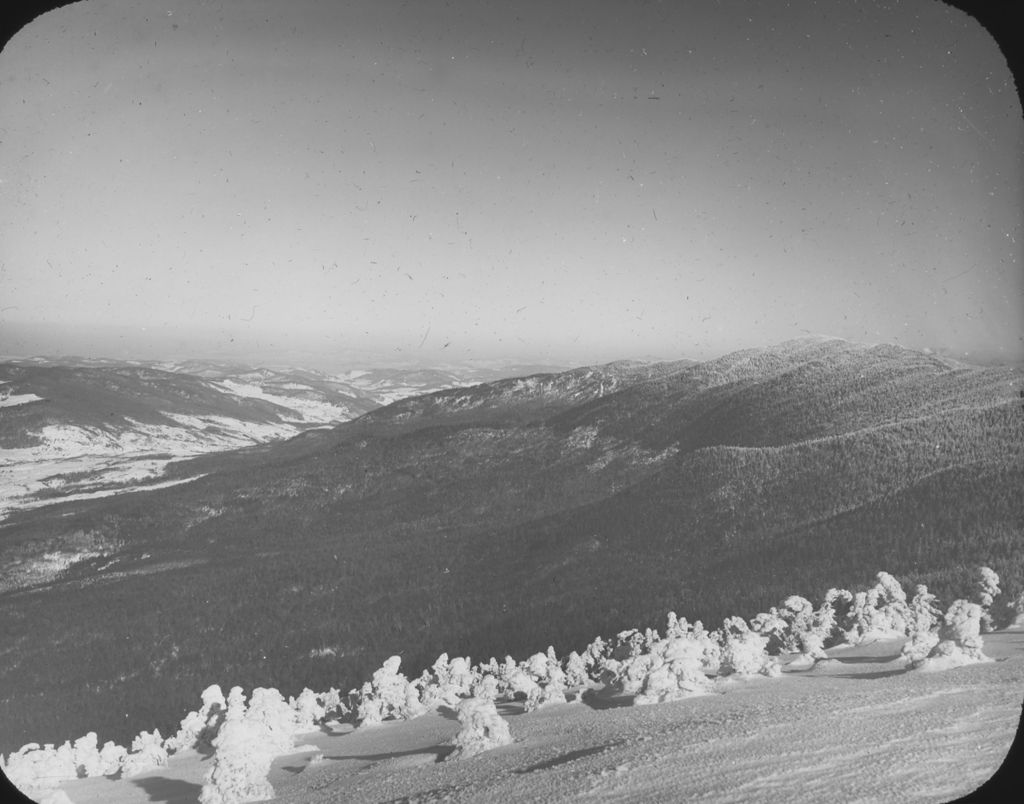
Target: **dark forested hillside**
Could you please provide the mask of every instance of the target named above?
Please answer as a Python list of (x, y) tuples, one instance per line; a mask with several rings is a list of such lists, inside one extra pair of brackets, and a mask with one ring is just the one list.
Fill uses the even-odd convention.
[(480, 385), (404, 400), (328, 431), (310, 432), (289, 442), (177, 464), (176, 475), (199, 478), (173, 488), (24, 512), (0, 526), (0, 570), (16, 581), (21, 568), (45, 555), (83, 555), (45, 585), (10, 584), (0, 600), (5, 636), (0, 662), (0, 752), (30, 740), (58, 742), (91, 729), (119, 741), (145, 727), (172, 728), (208, 683), (277, 686), (285, 693), (358, 684), (389, 654), (401, 653), (406, 671), (417, 673), (443, 650), (476, 658), (557, 647), (560, 653), (627, 626), (660, 624), (667, 609), (714, 626), (727, 614), (753, 615), (792, 592), (819, 598), (828, 587), (887, 570), (906, 583), (924, 582), (947, 601), (969, 592), (968, 568), (986, 563), (1000, 574), (1007, 595), (1023, 589), (1024, 425), (1018, 369), (969, 367), (896, 347), (808, 339), (701, 363), (621, 364)]

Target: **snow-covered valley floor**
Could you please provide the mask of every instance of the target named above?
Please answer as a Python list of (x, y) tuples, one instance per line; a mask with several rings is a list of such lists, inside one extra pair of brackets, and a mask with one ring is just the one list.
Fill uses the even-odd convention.
[[(548, 706), (526, 714), (518, 703), (499, 706), (516, 742), (468, 759), (441, 763), (460, 725), (446, 708), (419, 718), (354, 729), (339, 725), (297, 738), (296, 744), (316, 747), (276, 758), (269, 778), (279, 801), (306, 804), (318, 802), (452, 801), (461, 802), (558, 802), (562, 801), (707, 802), (946, 802), (973, 791), (991, 777), (1006, 758), (1018, 726), (1024, 694), (1024, 631), (1006, 631), (984, 636), (984, 652), (996, 661), (937, 672), (906, 671), (900, 657), (901, 639), (829, 650), (830, 659), (806, 670), (786, 670), (780, 678), (725, 679), (714, 694), (650, 706), (631, 706), (631, 698), (601, 698)], [(73, 803), (196, 802), (211, 759), (190, 750), (172, 756), (167, 766), (124, 781), (101, 777), (64, 782), (61, 787)], [(318, 750), (323, 761), (310, 761)]]

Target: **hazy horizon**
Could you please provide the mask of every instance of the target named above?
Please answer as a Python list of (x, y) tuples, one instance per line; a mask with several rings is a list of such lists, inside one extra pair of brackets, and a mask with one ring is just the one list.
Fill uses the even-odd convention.
[(219, 4), (85, 1), (43, 15), (12, 38), (0, 57), (0, 355), (66, 354), (131, 359), (217, 358), (311, 366), (503, 363), (579, 365), (622, 359), (702, 359), (811, 334), (929, 349), (971, 362), (1020, 363), (1024, 358), (1022, 227), (1024, 124), (1011, 73), (994, 41), (977, 22), (948, 4), (916, 0), (891, 8), (845, 2), (678, 4), (626, 0), (416, 3), (252, 0)]

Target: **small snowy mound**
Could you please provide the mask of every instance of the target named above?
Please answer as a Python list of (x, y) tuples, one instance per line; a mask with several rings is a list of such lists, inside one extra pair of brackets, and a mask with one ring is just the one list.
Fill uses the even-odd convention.
[(918, 665), (919, 669), (929, 671), (943, 670), (976, 663), (991, 661), (982, 651), (983, 641), (981, 636), (982, 606), (961, 599), (953, 602), (945, 615), (938, 637), (939, 641), (924, 660)]
[(496, 747), (511, 744), (513, 740), (507, 723), (498, 713), (493, 700), (473, 697), (463, 700), (458, 707), (458, 718), (463, 727), (455, 739), (455, 750), (447, 756), (446, 760), (466, 759)]

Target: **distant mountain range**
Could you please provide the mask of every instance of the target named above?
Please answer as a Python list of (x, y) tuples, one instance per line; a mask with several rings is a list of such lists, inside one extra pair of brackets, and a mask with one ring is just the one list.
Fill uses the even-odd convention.
[[(818, 600), (828, 587), (888, 569), (909, 589), (922, 582), (947, 600), (968, 592), (971, 568), (984, 563), (997, 571), (1009, 596), (1024, 589), (1024, 569), (1018, 562), (1024, 535), (1024, 417), (1020, 368), (977, 367), (894, 346), (809, 338), (703, 362), (619, 363), (482, 383), (404, 398), (340, 424), (231, 452), (210, 453), (167, 465), (158, 490), (77, 500), (12, 513), (0, 527), (0, 617), (11, 633), (0, 660), (0, 752), (32, 739), (61, 740), (98, 727), (102, 739), (125, 739), (144, 725), (170, 728), (206, 684), (280, 687), (284, 693), (357, 684), (393, 652), (414, 675), (444, 650), (474, 657), (525, 655), (554, 643), (560, 654), (627, 626), (661, 622), (668, 610), (715, 625), (725, 614), (751, 616), (794, 592)], [(209, 385), (197, 385), (174, 415), (209, 416)], [(266, 399), (230, 394), (236, 409), (252, 416), (278, 415)], [(125, 404), (123, 417), (154, 424), (139, 411)], [(131, 382), (157, 382), (146, 370)], [(14, 394), (45, 394), (17, 384)]]
[(479, 369), (431, 370), (359, 369), (337, 376), (301, 369), (269, 369), (212, 361), (134, 363), (82, 358), (37, 358), (0, 362), (0, 512), (50, 503), (54, 500), (124, 490), (126, 482), (142, 488), (156, 485), (168, 462), (189, 456), (291, 437), (310, 428), (343, 422), (406, 396), (493, 379), (499, 372)]

